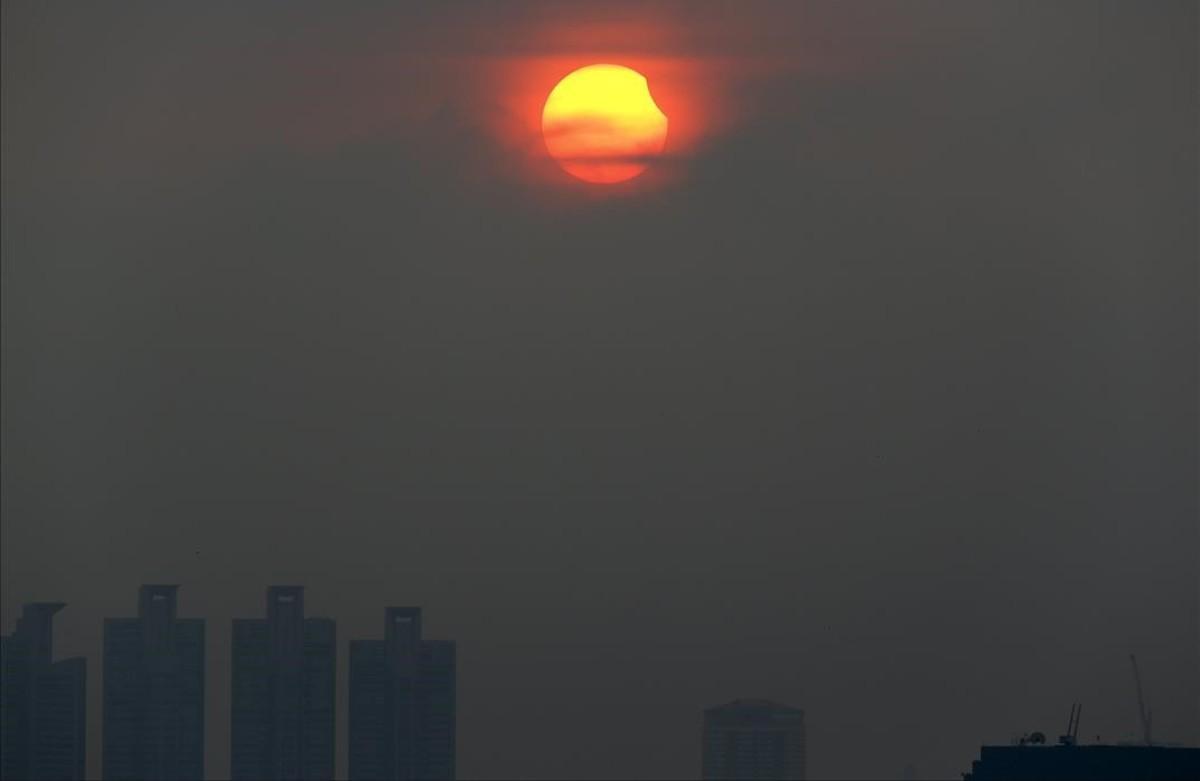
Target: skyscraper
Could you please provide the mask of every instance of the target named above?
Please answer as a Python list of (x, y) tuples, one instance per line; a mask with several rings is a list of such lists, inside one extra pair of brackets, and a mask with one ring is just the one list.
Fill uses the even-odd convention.
[(386, 609), (384, 640), (354, 640), (350, 648), (349, 775), (355, 781), (370, 779), (453, 779), (455, 775), (456, 724), (455, 717), (456, 648), (452, 641), (430, 641), (421, 639), (421, 608), (390, 607)]
[(138, 618), (107, 618), (104, 627), (103, 734), (103, 777), (107, 780), (152, 778), (161, 781), (180, 781), (203, 778), (204, 739), (205, 627), (203, 619), (179, 619), (176, 615), (176, 585), (144, 585), (139, 590)]
[(806, 751), (804, 711), (765, 700), (736, 700), (730, 703), (705, 710), (703, 732), (703, 764), (702, 775), (704, 779), (758, 779), (801, 780), (805, 778)]
[(0, 637), (0, 778), (15, 781), (50, 779), (83, 779), (85, 771), (85, 742), (86, 661), (78, 657), (53, 662), (52, 618), (65, 605), (61, 603), (32, 603), (24, 605), (13, 634)]
[(336, 645), (335, 621), (325, 618), (305, 618), (303, 586), (272, 586), (267, 589), (267, 619), (234, 619), (233, 630), (230, 775), (232, 779), (329, 779), (334, 776)]

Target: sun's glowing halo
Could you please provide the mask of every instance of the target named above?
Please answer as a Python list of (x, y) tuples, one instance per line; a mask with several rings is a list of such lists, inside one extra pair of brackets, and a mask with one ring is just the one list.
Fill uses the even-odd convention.
[(667, 134), (668, 120), (651, 96), (645, 76), (630, 68), (611, 64), (596, 64), (577, 69), (561, 79), (547, 97), (542, 114), (542, 128), (546, 146), (551, 156), (570, 174), (588, 182), (610, 184), (633, 178), (643, 172), (654, 158), (662, 154)]

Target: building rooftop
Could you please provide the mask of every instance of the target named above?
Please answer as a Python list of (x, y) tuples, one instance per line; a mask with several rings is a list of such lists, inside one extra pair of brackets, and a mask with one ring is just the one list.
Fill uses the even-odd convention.
[(979, 760), (973, 762), (971, 771), (963, 774), (964, 781), (1027, 781), (1052, 778), (1058, 781), (1115, 781), (1127, 779), (1155, 779), (1159, 781), (1182, 781), (1200, 778), (1200, 748), (1147, 745), (1057, 745), (982, 746)]

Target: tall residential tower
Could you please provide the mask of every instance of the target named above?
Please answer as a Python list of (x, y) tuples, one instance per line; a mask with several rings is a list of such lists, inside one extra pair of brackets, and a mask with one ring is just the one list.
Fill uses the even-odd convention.
[(103, 777), (108, 781), (123, 779), (156, 779), (160, 781), (198, 780), (204, 777), (205, 625), (203, 619), (179, 619), (176, 614), (176, 585), (144, 585), (140, 588), (137, 618), (107, 618), (104, 625), (103, 736)]
[(350, 646), (349, 771), (350, 779), (419, 779), (440, 780), (455, 778), (455, 706), (456, 648), (454, 642), (422, 640), (420, 608), (392, 607), (386, 609), (384, 640), (354, 640)]
[(83, 779), (85, 774), (85, 742), (86, 662), (78, 657), (53, 662), (52, 618), (65, 605), (61, 603), (31, 603), (24, 606), (13, 633), (0, 638), (0, 778), (16, 781)]
[(267, 589), (266, 619), (234, 619), (233, 624), (230, 778), (237, 780), (264, 779), (292, 780), (329, 779), (334, 777), (335, 724), (336, 634), (333, 619), (305, 617), (303, 586), (272, 586)]

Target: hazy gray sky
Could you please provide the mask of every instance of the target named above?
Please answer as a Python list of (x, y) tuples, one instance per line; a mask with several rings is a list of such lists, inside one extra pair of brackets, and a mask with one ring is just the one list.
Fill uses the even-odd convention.
[[(100, 617), (133, 613), (140, 582), (180, 582), (181, 614), (209, 618), (209, 774), (227, 773), (229, 619), (261, 615), (266, 584), (305, 583), (310, 612), (336, 617), (340, 642), (379, 634), (385, 604), (422, 604), (431, 635), (459, 640), (459, 772), (461, 777), (669, 778), (699, 774), (700, 709), (736, 697), (770, 697), (807, 709), (811, 777), (896, 777), (911, 762), (922, 776), (958, 777), (983, 743), (1037, 728), (1057, 736), (1073, 701), (1084, 702), (1081, 738), (1133, 739), (1138, 723), (1128, 653), (1138, 653), (1159, 738), (1195, 742), (1200, 735), (1197, 623), (1197, 12), (1195, 3), (581, 4), (358, 5), (5, 3), (3, 7), (3, 632), (26, 600), (61, 600), (58, 652), (89, 655), (90, 767), (99, 768)], [(546, 68), (591, 53), (661, 67), (661, 93), (687, 142), (635, 186), (599, 197), (554, 169), (526, 121)]]

